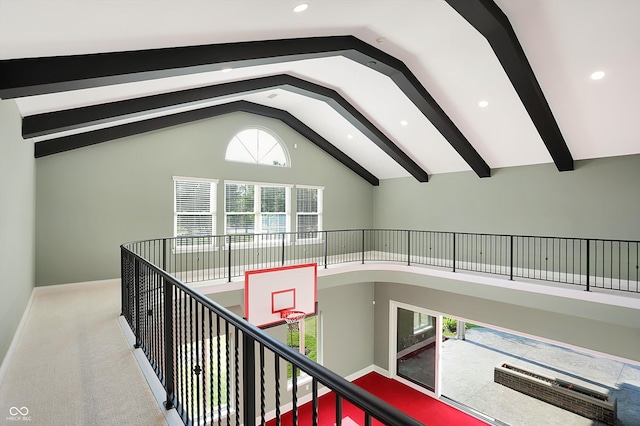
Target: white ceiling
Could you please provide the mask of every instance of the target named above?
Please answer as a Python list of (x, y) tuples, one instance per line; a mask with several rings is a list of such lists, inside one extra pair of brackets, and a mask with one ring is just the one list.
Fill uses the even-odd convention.
[[(136, 0), (0, 0), (0, 59), (66, 55), (274, 39), (338, 35), (353, 35), (404, 62), (430, 93), (491, 168), (553, 162), (519, 98), (487, 41), (443, 0), (305, 0), (310, 8), (299, 14), (291, 9), (303, 0), (192, 0), (188, 1)], [(511, 23), (550, 106), (574, 160), (640, 153), (640, 138), (637, 123), (640, 113), (640, 34), (640, 0), (495, 0)], [(268, 75), (287, 74), (336, 90), (431, 175), (471, 169), (410, 100), (387, 77), (344, 57), (330, 57), (182, 76), (22, 98), (16, 101), (23, 116)], [(241, 98), (288, 111), (382, 180), (410, 175), (327, 104), (280, 88), (183, 107), (191, 109)], [(607, 74), (602, 80), (592, 81), (589, 74), (600, 69)], [(148, 116), (125, 117), (127, 121), (140, 120)], [(485, 109), (477, 105), (482, 99), (490, 103)], [(40, 136), (35, 142), (62, 135)]]

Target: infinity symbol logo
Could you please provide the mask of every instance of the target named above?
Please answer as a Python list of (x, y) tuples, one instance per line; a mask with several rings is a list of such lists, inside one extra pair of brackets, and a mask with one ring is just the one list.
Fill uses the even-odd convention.
[(29, 411), (30, 410), (26, 407), (23, 407), (19, 408), (14, 406), (10, 408), (9, 413), (12, 417), (13, 416), (19, 415), (24, 416), (28, 415)]

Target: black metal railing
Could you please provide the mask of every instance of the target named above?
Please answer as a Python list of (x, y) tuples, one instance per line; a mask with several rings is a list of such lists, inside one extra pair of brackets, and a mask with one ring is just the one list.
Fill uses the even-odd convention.
[[(366, 425), (371, 425), (373, 417), (386, 425), (403, 426), (416, 426), (422, 424), (332, 372), (305, 357), (189, 287), (153, 262), (172, 262), (165, 240), (137, 243), (121, 246), (122, 300), (122, 313), (135, 335), (135, 345), (144, 352), (166, 392), (166, 409), (175, 408), (186, 425), (204, 424), (266, 425), (268, 417), (275, 417), (274, 424), (281, 425), (281, 405), (290, 403), (294, 424), (318, 425), (318, 386), (323, 385), (335, 393), (335, 417), (330, 420), (341, 426), (343, 401), (347, 401), (360, 409)], [(311, 412), (305, 417), (299, 413), (298, 370), (311, 377)], [(287, 394), (286, 363), (292, 364), (291, 397)]]
[[(121, 246), (122, 312), (136, 336), (136, 346), (143, 350), (167, 393), (166, 408), (175, 407), (185, 424), (220, 424), (223, 417), (226, 424), (265, 424), (267, 417), (275, 416), (278, 426), (283, 402), (290, 403), (295, 418), (303, 424), (317, 424), (318, 385), (323, 385), (336, 393), (335, 423), (341, 425), (342, 400), (346, 400), (362, 410), (367, 425), (373, 417), (388, 425), (415, 425), (419, 423), (286, 346), (189, 287), (185, 283), (212, 280), (228, 280), (243, 275), (246, 270), (313, 262), (325, 267), (351, 262), (401, 262), (411, 266), (425, 266), (501, 275), (510, 279), (522, 278), (578, 285), (587, 290), (599, 288), (639, 293), (640, 242), (635, 241), (442, 232), (432, 231), (359, 229), (335, 231), (166, 238), (129, 243)], [(298, 419), (297, 370), (303, 371), (311, 377), (312, 413), (310, 419)], [(293, 372), (290, 402), (286, 391), (288, 384), (281, 374), (287, 371), (286, 363), (291, 363)]]
[(230, 281), (235, 277), (242, 277), (246, 270), (314, 262), (323, 267), (351, 262), (400, 262), (408, 265), (438, 267), (457, 271), (461, 270), (505, 276), (510, 279), (519, 278), (576, 285), (588, 290), (596, 288), (639, 293), (640, 289), (639, 261), (640, 242), (632, 241), (555, 237), (462, 233), (431, 231), (372, 229), (266, 234), (245, 234), (199, 237), (177, 237), (138, 242), (127, 245), (131, 251), (161, 268), (185, 283), (225, 279)]

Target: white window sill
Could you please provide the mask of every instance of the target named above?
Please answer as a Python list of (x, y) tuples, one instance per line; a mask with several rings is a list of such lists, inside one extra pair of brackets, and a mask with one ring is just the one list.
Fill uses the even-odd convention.
[[(310, 383), (311, 383), (313, 378), (309, 375), (305, 373), (303, 376), (299, 376), (297, 379), (296, 384), (298, 389), (302, 386), (304, 386)], [(293, 383), (292, 379), (288, 379), (287, 386), (287, 390), (290, 391), (293, 389)]]

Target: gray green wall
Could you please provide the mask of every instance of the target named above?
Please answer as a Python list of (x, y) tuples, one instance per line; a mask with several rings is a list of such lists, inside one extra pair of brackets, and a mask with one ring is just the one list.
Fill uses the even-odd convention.
[[(559, 173), (553, 164), (508, 168), (494, 170), (491, 178), (479, 179), (471, 172), (434, 175), (428, 183), (418, 183), (409, 178), (385, 180), (374, 191), (374, 227), (389, 228), (554, 236), (569, 236), (614, 239), (640, 240), (640, 155), (577, 161), (575, 171)], [(388, 360), (388, 300), (392, 299), (448, 314), (635, 360), (640, 362), (640, 327), (628, 318), (637, 318), (637, 312), (609, 306), (585, 304), (560, 298), (534, 296), (523, 293), (514, 293), (506, 299), (508, 292), (501, 288), (489, 294), (478, 295), (473, 287), (455, 293), (450, 280), (439, 280), (439, 290), (425, 288), (421, 278), (411, 277), (402, 280), (401, 274), (395, 273), (386, 279), (368, 275), (362, 279), (385, 282), (376, 282), (376, 365), (386, 368)], [(425, 279), (432, 287), (437, 278)], [(625, 316), (625, 322), (618, 321), (619, 316)]]
[(637, 321), (639, 310), (578, 300), (500, 288), (488, 288), (476, 284), (435, 277), (395, 273), (396, 282), (375, 282), (375, 365), (388, 369), (388, 343), (389, 301), (393, 300), (424, 308), (439, 313), (471, 320), (493, 326), (555, 341), (640, 362), (640, 326)]
[[(119, 277), (119, 245), (126, 242), (173, 235), (173, 176), (199, 177), (219, 179), (218, 194), (218, 233), (223, 234), (223, 179), (276, 183), (319, 185), (324, 186), (324, 229), (343, 229), (373, 226), (373, 187), (283, 123), (273, 119), (241, 113), (227, 115), (36, 159), (36, 286), (106, 279)], [(251, 164), (224, 162), (225, 150), (233, 135), (241, 129), (256, 125), (270, 129), (281, 137), (291, 156), (291, 168), (280, 168)]]
[[(389, 304), (391, 300), (422, 308), (433, 312), (456, 317), (514, 331), (640, 362), (640, 329), (638, 309), (624, 306), (620, 301), (605, 299), (597, 294), (571, 289), (558, 289), (548, 294), (520, 289), (505, 279), (494, 278), (505, 286), (487, 285), (485, 276), (476, 276), (444, 271), (435, 271), (431, 273), (420, 268), (399, 265), (369, 264), (364, 268), (350, 268), (345, 272), (339, 269), (319, 270), (319, 282), (325, 288), (335, 288), (337, 292), (344, 291), (355, 283), (374, 283), (374, 365), (388, 369)], [(350, 322), (353, 318), (349, 313), (335, 321)], [(626, 295), (615, 295), (625, 299)], [(345, 328), (338, 328), (340, 334)]]
[(4, 359), (18, 325), (23, 315), (34, 286), (35, 226), (35, 165), (32, 142), (23, 140), (21, 136), (21, 117), (14, 100), (2, 100), (0, 104), (0, 281), (0, 345), (0, 362)]
[[(173, 231), (173, 196), (172, 175), (182, 176), (324, 186), (324, 229), (341, 229), (371, 227), (633, 239), (640, 239), (640, 186), (640, 156), (577, 161), (575, 171), (560, 173), (550, 164), (494, 170), (492, 178), (480, 179), (470, 172), (434, 175), (429, 183), (418, 183), (412, 178), (384, 180), (379, 187), (373, 187), (328, 156), (281, 122), (241, 112), (42, 158), (36, 161), (36, 285), (45, 285), (119, 277), (118, 246), (123, 242), (171, 235)], [(469, 319), (598, 350), (611, 343), (613, 354), (629, 358), (632, 350), (640, 354), (640, 349), (616, 334), (604, 332), (613, 322), (545, 309), (541, 306), (523, 306), (521, 299), (529, 300), (531, 296), (513, 293), (512, 299), (504, 299), (504, 292), (481, 296), (473, 293), (421, 287), (414, 276), (404, 282), (396, 271), (390, 276), (349, 274), (329, 279), (338, 283), (325, 286), (325, 291), (336, 286), (336, 306), (355, 300), (347, 294), (350, 283), (371, 282), (402, 284), (376, 284), (375, 336), (365, 327), (363, 345), (376, 344), (372, 361), (381, 366), (386, 365), (387, 318), (382, 310), (390, 298)], [(263, 125), (281, 136), (291, 155), (292, 169), (224, 162), (223, 158), (227, 143), (234, 133), (250, 125)], [(367, 360), (330, 359), (328, 363), (341, 374), (350, 374)], [(326, 330), (344, 330), (344, 322), (358, 317), (347, 310), (344, 314), (337, 312), (325, 325)], [(603, 335), (595, 344), (589, 346), (583, 324)], [(219, 184), (218, 233), (222, 233), (223, 213), (223, 189)], [(639, 329), (622, 323), (620, 330), (637, 339)]]
[(391, 228), (448, 231), (554, 236), (561, 236), (640, 240), (640, 155), (577, 161), (575, 171), (559, 173), (553, 164), (508, 168), (493, 170), (491, 178), (480, 179), (472, 172), (433, 175), (428, 183), (419, 183), (409, 178), (384, 180), (374, 191), (374, 226), (378, 228)]
[(374, 361), (373, 355), (374, 341), (374, 323), (373, 319), (374, 311), (374, 290), (373, 283), (356, 283), (341, 287), (335, 287), (323, 289), (323, 279), (319, 278), (319, 308), (322, 313), (323, 337), (323, 356), (324, 364), (339, 375), (346, 376), (350, 375), (372, 365)]

